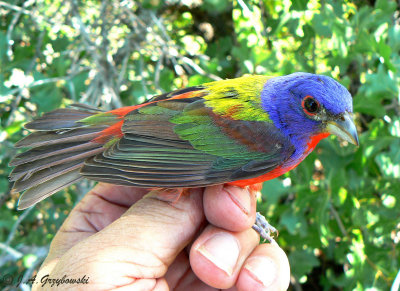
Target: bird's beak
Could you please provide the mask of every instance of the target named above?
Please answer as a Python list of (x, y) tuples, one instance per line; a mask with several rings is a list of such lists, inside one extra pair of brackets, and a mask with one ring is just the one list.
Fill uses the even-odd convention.
[(345, 113), (341, 119), (332, 121), (329, 121), (326, 128), (329, 133), (334, 134), (340, 138), (349, 142), (357, 146), (359, 145), (359, 141), (356, 127), (352, 119), (351, 115), (347, 112), (345, 112)]

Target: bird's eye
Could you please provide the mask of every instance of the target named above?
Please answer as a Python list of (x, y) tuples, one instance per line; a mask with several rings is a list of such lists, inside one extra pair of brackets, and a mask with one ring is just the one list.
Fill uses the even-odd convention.
[(302, 106), (305, 113), (311, 116), (312, 116), (316, 115), (319, 111), (320, 110), (320, 106), (319, 102), (312, 97), (310, 96), (306, 96), (302, 101)]

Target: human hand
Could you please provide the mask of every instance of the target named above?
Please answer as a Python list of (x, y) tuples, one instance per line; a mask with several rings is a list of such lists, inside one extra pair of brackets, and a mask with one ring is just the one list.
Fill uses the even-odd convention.
[[(98, 183), (71, 212), (52, 241), (50, 251), (37, 276), (41, 278), (46, 275), (50, 278), (81, 278), (85, 275), (89, 284), (81, 285), (62, 284), (57, 287), (61, 289), (108, 290), (112, 289), (145, 290), (212, 290), (216, 289), (247, 290), (286, 290), (289, 283), (290, 272), (287, 257), (277, 244), (259, 244), (259, 236), (251, 227), (255, 220), (256, 198), (246, 190), (231, 186), (222, 185), (203, 188), (191, 189), (174, 203), (165, 201), (165, 192), (155, 191), (148, 193), (143, 189)], [(34, 290), (55, 289), (48, 284), (33, 284)]]

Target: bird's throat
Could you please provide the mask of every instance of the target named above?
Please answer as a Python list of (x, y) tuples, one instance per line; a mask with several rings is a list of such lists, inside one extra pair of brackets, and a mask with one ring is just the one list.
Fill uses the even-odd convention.
[(329, 136), (331, 134), (327, 132), (323, 132), (325, 133), (320, 133), (316, 135), (311, 136), (308, 142), (307, 143), (308, 149), (307, 147), (306, 152), (307, 154), (311, 152), (321, 140)]

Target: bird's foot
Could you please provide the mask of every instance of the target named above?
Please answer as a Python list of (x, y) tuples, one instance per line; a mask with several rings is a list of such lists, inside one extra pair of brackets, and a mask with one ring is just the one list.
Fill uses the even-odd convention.
[(258, 233), (259, 233), (262, 238), (269, 241), (270, 243), (274, 241), (273, 237), (270, 235), (276, 233), (276, 237), (279, 233), (277, 229), (269, 224), (263, 215), (261, 215), (258, 211), (256, 214), (256, 219), (255, 224), (251, 227)]

